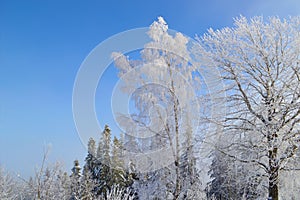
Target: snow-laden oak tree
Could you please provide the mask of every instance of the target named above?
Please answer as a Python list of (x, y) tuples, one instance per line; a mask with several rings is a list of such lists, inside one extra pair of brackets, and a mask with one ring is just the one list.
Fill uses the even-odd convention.
[[(187, 195), (191, 193), (188, 189), (196, 184), (196, 171), (193, 144), (193, 140), (198, 121), (198, 106), (197, 91), (200, 85), (200, 80), (195, 67), (191, 64), (188, 47), (189, 39), (180, 33), (170, 34), (168, 31), (168, 26), (161, 16), (150, 26), (148, 34), (151, 40), (149, 43), (145, 44), (144, 48), (141, 52), (141, 59), (137, 60), (130, 60), (125, 56), (119, 53), (113, 53), (115, 64), (119, 71), (120, 80), (124, 83), (123, 91), (131, 94), (131, 102), (134, 102), (134, 112), (129, 116), (120, 116), (119, 122), (126, 130), (127, 134), (133, 134), (138, 138), (137, 145), (131, 146), (140, 146), (142, 152), (144, 152), (143, 158), (149, 159), (145, 164), (150, 163), (148, 173), (143, 174), (140, 178), (139, 183), (146, 182), (140, 191), (144, 191), (149, 190), (144, 198), (181, 199), (187, 198)], [(172, 160), (165, 166), (159, 166), (168, 160)], [(163, 149), (169, 149), (169, 153), (164, 153)], [(151, 152), (159, 152), (154, 157)], [(138, 165), (136, 168), (140, 169)]]
[(195, 46), (194, 53), (204, 66), (218, 68), (227, 87), (227, 104), (228, 112), (223, 123), (224, 127), (223, 137), (231, 138), (224, 145), (215, 147), (225, 155), (244, 164), (254, 164), (259, 170), (252, 172), (261, 178), (266, 184), (268, 198), (278, 200), (279, 192), (279, 184), (282, 179), (282, 172), (287, 171), (299, 170), (300, 166), (299, 160), (300, 124), (300, 16), (282, 20), (277, 17), (272, 17), (266, 22), (260, 17), (255, 17), (248, 21), (245, 17), (235, 19), (235, 26), (231, 28), (224, 28), (220, 30), (209, 30), (207, 34), (198, 39), (199, 43)]

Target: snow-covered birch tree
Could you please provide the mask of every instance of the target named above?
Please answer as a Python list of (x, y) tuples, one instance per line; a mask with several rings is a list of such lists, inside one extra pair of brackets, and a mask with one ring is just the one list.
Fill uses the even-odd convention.
[(266, 22), (260, 17), (255, 17), (248, 21), (245, 17), (240, 17), (235, 20), (235, 26), (231, 28), (224, 28), (220, 30), (209, 30), (207, 34), (197, 39), (199, 43), (195, 46), (194, 53), (204, 66), (218, 68), (221, 72), (222, 77), (227, 85), (227, 104), (228, 112), (224, 124), (224, 137), (230, 137), (230, 142), (223, 145), (218, 150), (233, 159), (247, 164), (254, 164), (261, 169), (256, 171), (267, 184), (266, 196), (274, 200), (278, 200), (279, 192), (279, 184), (282, 172), (299, 169), (300, 163), (295, 161), (299, 156), (300, 124), (300, 17), (294, 17), (282, 20), (277, 17), (272, 17)]
[[(141, 138), (139, 142), (143, 152), (145, 152), (144, 157), (149, 158), (149, 162), (158, 166), (149, 166), (149, 174), (143, 175), (148, 180), (152, 180), (154, 176), (159, 176), (153, 184), (152, 192), (157, 194), (162, 191), (158, 196), (165, 199), (174, 199), (183, 198), (187, 191), (188, 183), (192, 184), (191, 179), (195, 176), (193, 152), (193, 138), (197, 124), (198, 115), (197, 108), (197, 90), (200, 84), (200, 80), (195, 68), (191, 63), (188, 48), (189, 39), (179, 32), (173, 35), (168, 32), (168, 26), (161, 16), (150, 26), (148, 35), (152, 41), (146, 44), (141, 52), (141, 60), (129, 60), (129, 58), (119, 53), (112, 53), (115, 60), (115, 65), (119, 70), (119, 77), (124, 83), (123, 92), (131, 94), (135, 112), (128, 116), (120, 116), (119, 121), (122, 126), (126, 129), (126, 133), (135, 135)], [(170, 148), (169, 154), (162, 154), (155, 156), (160, 160), (151, 160), (149, 151), (160, 151), (166, 147)], [(163, 163), (169, 160), (170, 156), (172, 161), (165, 166), (159, 166)], [(182, 169), (187, 169), (186, 173), (183, 175)], [(160, 171), (153, 172), (160, 168), (165, 168)], [(160, 181), (160, 185), (156, 184)]]

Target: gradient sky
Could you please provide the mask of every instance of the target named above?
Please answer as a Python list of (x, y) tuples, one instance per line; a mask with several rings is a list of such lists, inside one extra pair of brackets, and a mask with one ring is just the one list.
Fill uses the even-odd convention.
[[(90, 0), (86, 1), (72, 0), (28, 0), (24, 1), (8, 0), (0, 0), (0, 165), (13, 172), (19, 172), (25, 178), (34, 173), (34, 167), (41, 163), (44, 148), (49, 145), (51, 146), (49, 161), (52, 162), (57, 160), (63, 162), (69, 173), (74, 159), (78, 159), (82, 162), (86, 155), (86, 151), (77, 134), (72, 115), (72, 96), (73, 84), (78, 70), (82, 62), (92, 49), (102, 41), (113, 35), (130, 29), (149, 26), (159, 16), (163, 16), (171, 29), (179, 31), (191, 37), (196, 34), (201, 35), (210, 27), (215, 29), (233, 25), (233, 18), (242, 15), (249, 17), (260, 15), (266, 17), (274, 15), (281, 17), (300, 15), (300, 0), (208, 0), (188, 0), (184, 1), (174, 0), (108, 0)], [(112, 126), (114, 131), (113, 119), (110, 110), (110, 93), (113, 86), (111, 83), (117, 79), (112, 68), (106, 74), (106, 78), (101, 80), (96, 99), (103, 99), (97, 102), (97, 114), (101, 123), (106, 123)]]

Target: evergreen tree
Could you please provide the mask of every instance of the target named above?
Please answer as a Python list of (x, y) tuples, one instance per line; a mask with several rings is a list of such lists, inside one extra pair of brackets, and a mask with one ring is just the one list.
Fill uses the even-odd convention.
[(70, 177), (71, 183), (71, 200), (76, 200), (80, 199), (81, 194), (80, 193), (80, 179), (82, 175), (81, 174), (81, 168), (78, 160), (75, 160), (74, 163), (74, 167), (72, 169), (72, 173)]
[(257, 176), (250, 171), (254, 170), (254, 166), (246, 165), (235, 160), (227, 156), (216, 150), (213, 154), (213, 160), (211, 166), (210, 174), (212, 179), (207, 188), (207, 197), (210, 199), (222, 200), (239, 199), (258, 199), (263, 198), (259, 195), (264, 192), (259, 188), (260, 184), (260, 180), (257, 169)]
[(83, 176), (81, 180), (81, 200), (92, 200), (97, 198), (97, 196), (95, 192), (97, 185), (97, 180), (93, 178), (91, 173), (88, 170)]
[[(112, 188), (117, 188), (121, 191), (133, 191), (132, 186), (133, 182), (132, 173), (126, 170), (124, 164), (124, 154), (123, 137), (120, 138), (114, 137), (113, 142), (111, 142), (111, 133), (110, 128), (106, 125), (101, 135), (97, 147), (94, 138), (90, 138), (88, 145), (88, 153), (86, 158), (84, 167), (83, 171), (83, 175), (81, 178), (81, 199), (86, 200), (97, 198), (101, 198), (106, 196), (111, 193)], [(76, 167), (74, 167), (73, 170), (76, 175), (77, 172)], [(132, 193), (129, 194), (132, 196)]]
[(92, 138), (90, 138), (88, 144), (88, 154), (85, 160), (85, 163), (83, 171), (83, 176), (81, 181), (82, 183), (82, 199), (92, 199), (94, 196), (96, 189), (97, 181), (96, 170), (96, 149), (95, 140)]
[(95, 140), (92, 138), (90, 138), (88, 144), (88, 154), (86, 158), (85, 157), (84, 173), (90, 172), (93, 176), (95, 174), (94, 171), (94, 170), (96, 159), (95, 154), (96, 156), (96, 149)]
[(111, 165), (112, 171), (111, 184), (116, 183), (120, 186), (118, 187), (124, 187), (127, 185), (126, 180), (126, 173), (124, 169), (124, 164), (122, 156), (122, 149), (121, 142), (115, 137), (114, 136), (113, 143), (112, 154)]
[(104, 195), (110, 190), (111, 182), (111, 160), (110, 155), (111, 137), (111, 133), (110, 129), (106, 124), (105, 127), (100, 139), (97, 152), (97, 159), (96, 174), (98, 181), (97, 191), (97, 195), (104, 194)]
[[(193, 133), (188, 115), (185, 117), (187, 117), (186, 121), (187, 121), (185, 134), (184, 135), (182, 139), (183, 141), (181, 145), (182, 146), (180, 160), (179, 164), (180, 170), (181, 181), (180, 183), (181, 187), (181, 192), (180, 197), (184, 199), (186, 199), (188, 195), (188, 190), (193, 187), (193, 188), (201, 182), (198, 175), (196, 167), (196, 159), (194, 153), (194, 146), (192, 141), (193, 137)], [(201, 188), (197, 188), (198, 190)]]

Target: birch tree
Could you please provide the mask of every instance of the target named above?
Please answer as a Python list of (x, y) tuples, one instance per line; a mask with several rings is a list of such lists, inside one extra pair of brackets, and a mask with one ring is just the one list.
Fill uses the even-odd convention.
[[(227, 104), (228, 112), (223, 123), (225, 137), (230, 137), (231, 142), (218, 149), (224, 154), (235, 160), (248, 164), (254, 164), (260, 168), (260, 176), (267, 184), (267, 196), (274, 200), (278, 200), (281, 175), (282, 171), (299, 169), (299, 162), (294, 162), (299, 155), (300, 125), (299, 127), (300, 114), (300, 17), (294, 17), (282, 20), (277, 17), (272, 17), (266, 22), (260, 17), (255, 17), (248, 21), (245, 17), (235, 19), (235, 26), (231, 28), (224, 28), (220, 30), (209, 30), (207, 34), (198, 39), (198, 43), (194, 49), (194, 53), (204, 66), (219, 68), (222, 77), (227, 86)], [(242, 152), (248, 152), (246, 157)]]
[[(155, 157), (161, 160), (152, 160), (145, 152), (144, 157), (150, 160), (149, 163), (162, 163), (172, 157), (172, 162), (165, 166), (159, 167), (149, 166), (149, 174), (143, 175), (148, 177), (159, 176), (154, 180), (167, 181), (161, 185), (156, 185), (153, 181), (153, 187), (162, 188), (159, 190), (153, 188), (152, 192), (156, 192), (163, 191), (164, 194), (160, 194), (158, 198), (178, 199), (184, 192), (183, 180), (193, 177), (192, 173), (193, 161), (193, 151), (190, 149), (193, 145), (193, 137), (198, 117), (197, 108), (197, 92), (195, 92), (200, 84), (195, 67), (191, 64), (188, 47), (189, 39), (180, 33), (170, 34), (168, 31), (168, 26), (161, 16), (150, 26), (148, 34), (151, 40), (149, 43), (145, 44), (144, 48), (140, 53), (142, 59), (131, 60), (127, 57), (119, 53), (112, 53), (115, 60), (115, 65), (119, 70), (119, 74), (120, 80), (124, 82), (123, 92), (131, 94), (132, 99), (136, 112), (128, 116), (120, 116), (120, 123), (126, 130), (127, 134), (143, 135), (139, 141), (142, 147), (142, 151), (147, 152), (162, 149), (167, 146), (171, 149), (170, 154), (164, 155), (163, 153)], [(183, 177), (180, 168), (185, 167), (189, 168), (189, 177)], [(169, 174), (165, 180), (162, 174)], [(152, 172), (159, 168), (165, 171), (160, 171)]]

